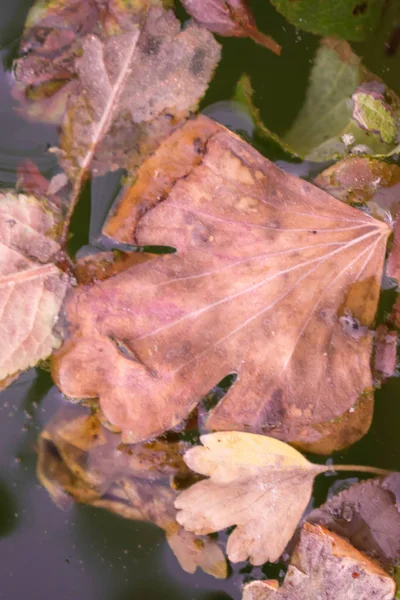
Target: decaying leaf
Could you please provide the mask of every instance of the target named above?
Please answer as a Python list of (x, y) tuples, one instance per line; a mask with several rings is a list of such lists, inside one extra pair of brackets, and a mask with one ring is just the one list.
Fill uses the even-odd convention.
[(370, 212), (384, 218), (388, 215), (395, 217), (400, 207), (400, 167), (395, 164), (390, 164), (381, 160), (365, 157), (351, 156), (340, 161), (327, 168), (314, 179), (314, 183), (340, 200), (353, 204), (367, 204)]
[(30, 195), (17, 194), (12, 192), (0, 193), (0, 304), (1, 320), (0, 381), (33, 366), (42, 359), (46, 359), (61, 342), (60, 336), (53, 330), (68, 284), (68, 279), (53, 262), (59, 249), (58, 235), (61, 213), (55, 205)]
[(384, 569), (389, 570), (400, 564), (400, 514), (399, 510), (400, 488), (400, 473), (393, 473), (383, 479), (373, 479), (355, 484), (329, 499), (325, 504), (311, 512), (307, 517), (308, 522), (321, 525), (345, 538), (358, 550), (366, 553), (371, 557), (379, 562)]
[(276, 9), (284, 15), (287, 20), (297, 28), (320, 35), (336, 37), (351, 40), (361, 40), (377, 28), (384, 4), (381, 0), (336, 0), (328, 3), (317, 0), (270, 0)]
[(14, 62), (15, 85), (13, 89), (14, 96), (20, 103), (23, 110), (28, 117), (48, 122), (59, 123), (64, 114), (68, 96), (75, 89), (76, 65), (75, 61), (82, 51), (82, 39), (91, 32), (104, 39), (123, 31), (128, 31), (144, 21), (150, 6), (167, 6), (171, 3), (167, 0), (136, 0), (132, 1), (110, 0), (92, 0), (88, 1), (76, 0), (37, 0), (28, 15), (20, 48), (21, 57)]
[(105, 417), (122, 431), (124, 440), (134, 442), (154, 436), (181, 422), (210, 389), (230, 373), (238, 373), (237, 381), (210, 414), (206, 425), (211, 429), (245, 430), (264, 433), (322, 453), (346, 446), (366, 433), (372, 417), (370, 357), (373, 338), (368, 329), (374, 320), (389, 226), (341, 203), (308, 183), (284, 173), (235, 135), (204, 117), (184, 124), (139, 170), (137, 180), (110, 218), (104, 232), (118, 240), (139, 245), (174, 245), (179, 252), (154, 259), (150, 264), (139, 265), (88, 287), (81, 286), (73, 293), (65, 310), (71, 334), (53, 361), (53, 375), (61, 390), (71, 398), (99, 398)]
[(374, 367), (377, 372), (382, 374), (385, 377), (392, 377), (395, 371), (397, 360), (397, 353), (398, 333), (389, 329), (386, 325), (383, 324), (378, 326), (376, 333), (376, 341), (375, 354)]
[(398, 212), (395, 222), (394, 227), (394, 235), (393, 244), (388, 259), (386, 267), (386, 271), (388, 276), (393, 278), (397, 280), (397, 281), (400, 286), (400, 212)]
[(169, 484), (170, 478), (178, 474), (183, 477), (187, 471), (181, 456), (185, 444), (157, 441), (132, 447), (121, 444), (119, 436), (103, 427), (96, 416), (87, 414), (83, 409), (75, 406), (68, 411), (61, 411), (42, 433), (39, 442), (38, 477), (56, 503), (62, 508), (68, 508), (73, 500), (111, 511), (125, 518), (151, 522), (165, 530), (168, 542), (184, 570), (193, 573), (199, 567), (209, 574), (222, 578), (227, 576), (227, 566), (223, 553), (216, 542), (206, 537), (200, 537), (186, 531), (177, 523), (174, 502), (178, 493)]
[(212, 533), (236, 524), (236, 530), (228, 537), (227, 554), (232, 563), (249, 559), (252, 564), (257, 565), (278, 559), (288, 544), (311, 497), (314, 477), (328, 469), (323, 465), (315, 465), (309, 462), (298, 452), (286, 444), (272, 438), (251, 434), (235, 432), (223, 432), (201, 436), (202, 445), (191, 449), (185, 454), (184, 460), (192, 470), (208, 477), (181, 493), (175, 504), (178, 511), (177, 521), (188, 530), (200, 534)]
[(242, 600), (328, 600), (332, 599), (341, 600), (392, 600), (395, 593), (395, 582), (376, 564), (366, 556), (357, 551), (343, 539), (321, 527), (305, 524), (302, 530), (299, 543), (293, 556), (286, 577), (282, 586), (275, 580), (267, 581), (255, 581), (245, 586)]
[(96, 174), (112, 169), (124, 167), (136, 167), (141, 157), (155, 149), (162, 138), (166, 135), (195, 108), (199, 99), (204, 93), (220, 56), (220, 48), (211, 33), (194, 24), (189, 24), (182, 32), (179, 22), (171, 11), (154, 8), (149, 11), (142, 30), (134, 29), (129, 32), (112, 36), (104, 40), (94, 35), (87, 35), (82, 43), (82, 55), (77, 62), (79, 86), (77, 93), (70, 96), (62, 126), (60, 162), (72, 179), (76, 179), (81, 172), (90, 168)]
[[(347, 42), (327, 38), (322, 41), (315, 57), (305, 101), (296, 119), (288, 132), (281, 136), (271, 132), (262, 122), (258, 111), (252, 103), (252, 92), (250, 82), (245, 75), (238, 84), (237, 99), (243, 103), (253, 118), (260, 134), (278, 143), (286, 152), (312, 161), (321, 162), (344, 156), (350, 152), (379, 156), (386, 156), (398, 152), (399, 136), (399, 98), (376, 77), (366, 70)], [(376, 85), (380, 90), (380, 98), (373, 98)], [(373, 80), (373, 89), (365, 87), (366, 82)], [(386, 98), (390, 98), (391, 106), (389, 111)], [(374, 105), (378, 110), (372, 117)]]
[(257, 43), (264, 46), (279, 55), (281, 51), (281, 47), (271, 37), (261, 33), (257, 28), (254, 17), (245, 0), (182, 0), (182, 4), (190, 15), (199, 23), (208, 29), (208, 30), (223, 36), (248, 37), (252, 39)]

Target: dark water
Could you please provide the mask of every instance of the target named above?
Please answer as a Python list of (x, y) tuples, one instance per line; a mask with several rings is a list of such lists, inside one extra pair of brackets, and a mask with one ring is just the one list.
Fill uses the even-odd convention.
[[(36, 478), (36, 440), (40, 430), (64, 401), (45, 371), (31, 370), (0, 395), (0, 597), (6, 600), (157, 600), (161, 598), (177, 600), (206, 600), (241, 599), (241, 584), (246, 577), (279, 576), (279, 565), (252, 570), (247, 564), (236, 565), (229, 578), (222, 582), (200, 572), (192, 576), (183, 572), (165, 541), (164, 533), (152, 525), (128, 521), (103, 511), (77, 505), (69, 512), (64, 512), (55, 506)], [(247, 132), (249, 124), (231, 115), (228, 105), (214, 105), (232, 98), (236, 82), (244, 71), (251, 76), (256, 91), (255, 98), (267, 125), (278, 132), (284, 130), (295, 116), (304, 96), (311, 63), (318, 41), (315, 36), (295, 32), (264, 0), (256, 0), (253, 4), (260, 28), (274, 36), (283, 45), (283, 53), (280, 59), (247, 40), (223, 40), (223, 59), (201, 107), (227, 124)], [(0, 0), (0, 43), (3, 68), (0, 72), (0, 185), (7, 188), (15, 183), (17, 166), (25, 158), (33, 159), (47, 178), (56, 172), (57, 162), (45, 149), (57, 143), (57, 131), (52, 127), (28, 123), (18, 116), (9, 93), (11, 75), (7, 71), (18, 48), (18, 41), (31, 0)], [(370, 433), (346, 452), (334, 457), (336, 461), (375, 465), (380, 467), (400, 470), (400, 379), (392, 378), (377, 392), (375, 417)], [(88, 188), (73, 224), (72, 251), (97, 239), (106, 208), (113, 197), (116, 185), (115, 177), (98, 180)], [(393, 2), (378, 32), (367, 44), (354, 44), (356, 52), (364, 57), (365, 64), (400, 94), (400, 53), (391, 57), (385, 56), (384, 45), (395, 23), (396, 2)], [(256, 141), (259, 150), (288, 170), (307, 177), (320, 168), (314, 165), (285, 163), (275, 149)], [(335, 477), (320, 477), (315, 489), (314, 502), (323, 502), (330, 486), (339, 480)]]

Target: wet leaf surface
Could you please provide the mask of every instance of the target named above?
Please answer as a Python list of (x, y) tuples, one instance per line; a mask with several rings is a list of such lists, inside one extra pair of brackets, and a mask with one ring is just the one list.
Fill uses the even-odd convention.
[(249, 37), (259, 44), (264, 46), (279, 55), (281, 51), (281, 47), (270, 37), (261, 33), (257, 28), (254, 17), (245, 0), (182, 0), (182, 3), (188, 13), (199, 23), (209, 30), (222, 36)]
[[(345, 156), (349, 152), (379, 156), (388, 156), (398, 151), (399, 131), (399, 98), (376, 77), (366, 70), (347, 42), (327, 38), (322, 40), (315, 56), (305, 100), (303, 105), (290, 129), (283, 135), (279, 136), (262, 123), (258, 109), (253, 105), (251, 84), (247, 77), (242, 77), (238, 85), (237, 98), (243, 103), (254, 120), (259, 134), (277, 143), (287, 152), (295, 156), (312, 161), (321, 162)], [(373, 96), (375, 88), (379, 88), (379, 98)], [(387, 105), (389, 97), (391, 106)]]
[(168, 443), (162, 440), (132, 447), (121, 444), (120, 436), (107, 430), (94, 415), (90, 415), (82, 408), (75, 407), (68, 410), (60, 411), (41, 434), (39, 445), (38, 477), (60, 508), (69, 508), (73, 500), (110, 511), (128, 519), (151, 522), (165, 530), (168, 542), (184, 570), (193, 574), (198, 567), (217, 577), (224, 578), (227, 574), (227, 566), (223, 553), (215, 541), (203, 536), (198, 536), (186, 531), (177, 523), (174, 502), (178, 493), (170, 484), (171, 478), (178, 474), (182, 477), (188, 472), (180, 454), (185, 450), (185, 443)]
[(0, 241), (1, 247), (0, 280), (1, 343), (0, 356), (0, 381), (5, 379), (36, 364), (50, 355), (53, 349), (60, 345), (61, 339), (54, 329), (68, 284), (68, 278), (57, 267), (54, 263), (59, 247), (57, 233), (61, 217), (58, 207), (45, 200), (40, 200), (31, 195), (16, 194), (11, 191), (0, 193)]
[(280, 171), (244, 142), (220, 126), (202, 117), (178, 130), (140, 170), (136, 183), (113, 212), (105, 231), (115, 239), (137, 245), (161, 245), (177, 247), (177, 253), (157, 258), (149, 264), (139, 265), (89, 287), (81, 286), (71, 296), (66, 311), (71, 334), (53, 361), (53, 376), (66, 396), (82, 398), (99, 397), (106, 418), (122, 430), (125, 441), (139, 441), (161, 433), (182, 421), (209, 390), (230, 373), (238, 373), (238, 379), (206, 420), (208, 429), (236, 429), (264, 433), (322, 453), (349, 445), (369, 429), (373, 404), (367, 393), (372, 384), (369, 362), (372, 344), (371, 326), (376, 309), (386, 242), (390, 229), (383, 223), (341, 203), (310, 184)]
[(400, 473), (394, 473), (383, 479), (376, 479), (360, 482), (333, 496), (326, 503), (309, 514), (306, 520), (312, 523), (322, 525), (332, 531), (345, 538), (356, 548), (379, 562), (385, 569), (389, 570), (400, 563), (400, 516), (398, 503), (400, 491)]
[(289, 446), (272, 438), (237, 432), (226, 432), (201, 436), (202, 445), (189, 450), (184, 457), (186, 463), (192, 470), (209, 478), (194, 485), (180, 494), (174, 505), (179, 509), (177, 520), (187, 530), (200, 534), (212, 533), (236, 524), (235, 530), (230, 534), (227, 545), (227, 554), (232, 563), (249, 559), (253, 565), (260, 565), (267, 561), (274, 562), (280, 557), (290, 540), (311, 497), (314, 478), (320, 473), (326, 471), (325, 466), (311, 464), (298, 452)]
[(300, 29), (324, 36), (332, 36), (352, 40), (361, 40), (368, 36), (378, 26), (384, 4), (381, 0), (337, 0), (333, 3), (322, 3), (318, 0), (271, 0), (272, 4), (285, 16), (288, 21)]
[(338, 600), (369, 600), (373, 598), (377, 600), (392, 600), (395, 592), (395, 582), (376, 564), (367, 557), (356, 550), (342, 538), (328, 531), (322, 527), (305, 524), (302, 530), (299, 543), (292, 557), (288, 572), (282, 586), (276, 581), (256, 581), (249, 584), (244, 588), (243, 600), (316, 600), (327, 600), (331, 598)]

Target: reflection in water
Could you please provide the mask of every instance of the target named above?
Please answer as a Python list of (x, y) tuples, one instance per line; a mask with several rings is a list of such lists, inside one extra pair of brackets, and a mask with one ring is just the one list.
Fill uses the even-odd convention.
[(17, 524), (17, 505), (15, 496), (12, 493), (9, 487), (0, 478), (0, 508), (1, 506), (0, 515), (0, 537), (8, 536), (13, 531)]
[(78, 406), (61, 409), (41, 434), (38, 446), (38, 476), (58, 506), (67, 509), (73, 500), (99, 508), (103, 508), (128, 519), (149, 521), (165, 530), (168, 542), (185, 572), (194, 573), (198, 567), (218, 578), (227, 577), (227, 566), (223, 553), (215, 541), (205, 536), (197, 536), (185, 530), (176, 522), (174, 502), (177, 495), (175, 479), (184, 480), (191, 476), (181, 456), (188, 445), (182, 442), (168, 442), (161, 440), (133, 446), (121, 444), (120, 435), (110, 431), (101, 424), (97, 416)]

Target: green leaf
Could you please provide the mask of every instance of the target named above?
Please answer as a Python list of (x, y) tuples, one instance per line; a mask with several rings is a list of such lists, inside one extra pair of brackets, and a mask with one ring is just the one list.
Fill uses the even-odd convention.
[[(249, 79), (245, 75), (240, 81), (237, 88), (236, 99), (244, 105), (254, 121), (258, 134), (277, 143), (287, 152), (297, 157), (317, 162), (321, 162), (346, 156), (349, 152), (362, 153), (372, 156), (388, 156), (398, 151), (399, 123), (398, 112), (399, 98), (381, 82), (364, 68), (359, 58), (352, 51), (347, 42), (330, 39), (324, 39), (316, 54), (304, 103), (290, 130), (281, 137), (271, 131), (261, 121), (259, 110), (252, 104), (252, 91)], [(379, 98), (377, 93), (379, 87)]]
[(320, 35), (338, 37), (350, 40), (363, 40), (376, 28), (384, 6), (385, 0), (270, 0), (276, 9), (291, 23), (300, 29)]

